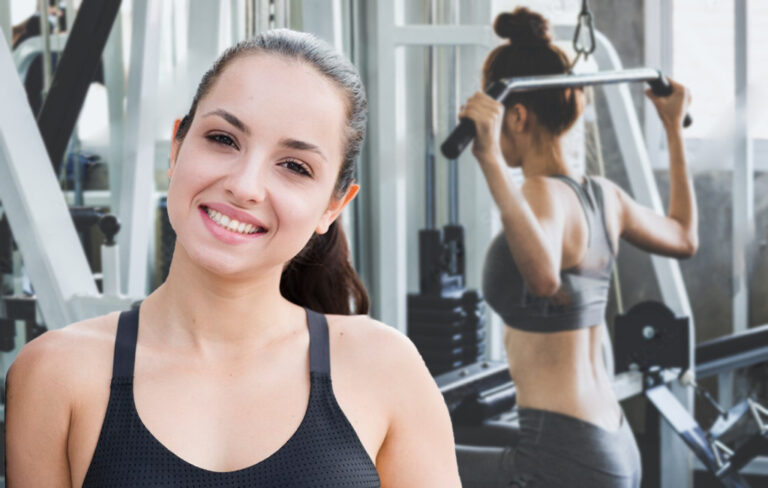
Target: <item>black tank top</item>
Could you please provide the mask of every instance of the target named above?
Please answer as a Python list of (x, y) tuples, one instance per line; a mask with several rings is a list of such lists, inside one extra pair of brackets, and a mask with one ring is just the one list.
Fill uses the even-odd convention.
[(310, 396), (305, 416), (293, 436), (277, 451), (261, 462), (243, 469), (227, 472), (210, 471), (193, 465), (174, 454), (152, 435), (139, 418), (133, 397), (133, 375), (138, 327), (138, 309), (120, 314), (117, 330), (110, 398), (95, 452), (82, 487), (132, 488), (137, 487), (272, 487), (355, 488), (380, 487), (380, 481), (375, 466), (337, 402), (331, 386), (328, 328), (324, 315), (306, 309), (310, 338)]

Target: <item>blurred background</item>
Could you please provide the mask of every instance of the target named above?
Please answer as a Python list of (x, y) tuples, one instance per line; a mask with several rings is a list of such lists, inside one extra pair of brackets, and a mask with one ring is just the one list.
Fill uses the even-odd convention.
[[(128, 307), (162, 283), (168, 271), (174, 240), (165, 209), (170, 138), (174, 120), (185, 115), (202, 74), (226, 47), (266, 29), (284, 27), (314, 33), (345, 53), (362, 72), (370, 103), (368, 138), (357, 168), (362, 192), (342, 217), (355, 265), (371, 296), (372, 316), (412, 336), (435, 376), (483, 361), (503, 362), (502, 323), (485, 305), (478, 291), (487, 244), (501, 229), (499, 215), (470, 151), (451, 163), (437, 149), (455, 125), (458, 106), (480, 87), (480, 66), (490, 50), (500, 42), (490, 27), (496, 14), (524, 4), (549, 18), (564, 49), (573, 54), (573, 34), (584, 3), (580, 0), (497, 1), (485, 0), (65, 0), (1, 0), (0, 9), (0, 217), (0, 363), (5, 373), (20, 348), (35, 336), (83, 318)], [(606, 321), (612, 332), (613, 317), (643, 300), (659, 300), (692, 320), (697, 344), (768, 325), (768, 50), (768, 2), (751, 0), (593, 0), (588, 3), (598, 35), (595, 53), (577, 66), (579, 73), (651, 66), (690, 88), (694, 124), (685, 133), (688, 162), (694, 177), (700, 217), (700, 248), (695, 257), (678, 263), (652, 259), (629, 245), (623, 245)], [(590, 105), (569, 135), (565, 150), (572, 164), (591, 174), (604, 174), (634, 195), (667, 209), (668, 165), (663, 129), (641, 83), (588, 90)], [(444, 359), (413, 325), (448, 301), (461, 304), (463, 320), (470, 315), (477, 330), (470, 353)], [(768, 355), (700, 381), (726, 406), (749, 396), (768, 400)], [(679, 474), (659, 468), (656, 486), (710, 486), (700, 464), (680, 453), (685, 462)], [(646, 429), (647, 406), (637, 386), (622, 396), (631, 424), (640, 437)], [(709, 406), (681, 396), (703, 425), (712, 422), (716, 414)], [(748, 466), (755, 477), (768, 475), (768, 458), (758, 458)], [(684, 446), (673, 442), (668, 449), (684, 452)], [(523, 176), (509, 170), (518, 183)]]

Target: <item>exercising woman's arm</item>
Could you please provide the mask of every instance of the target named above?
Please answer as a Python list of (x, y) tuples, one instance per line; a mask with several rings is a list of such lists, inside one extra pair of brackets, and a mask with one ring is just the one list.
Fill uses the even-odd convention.
[(478, 92), (468, 100), (466, 107), (460, 112), (460, 117), (468, 117), (475, 122), (477, 133), (473, 147), (473, 153), (477, 159), (487, 181), (491, 193), (500, 211), (505, 234), (513, 258), (531, 293), (542, 296), (551, 296), (560, 288), (560, 272), (566, 219), (562, 207), (555, 201), (556, 195), (546, 187), (552, 183), (543, 178), (528, 178), (521, 190), (507, 180), (504, 170), (506, 164), (501, 153), (499, 138), (505, 110), (504, 106), (484, 93)]
[(549, 183), (543, 178), (528, 179), (520, 190), (513, 183), (507, 181), (506, 176), (499, 164), (481, 164), (492, 195), (499, 209), (507, 243), (520, 272), (532, 293), (541, 296), (551, 296), (560, 288), (560, 273), (565, 223), (565, 217), (559, 205), (555, 201), (555, 194), (547, 187)]
[(620, 205), (621, 236), (638, 247), (652, 253), (681, 258), (686, 258), (694, 255), (698, 247), (698, 225), (697, 208), (692, 178), (685, 159), (682, 131), (682, 117), (686, 113), (690, 97), (685, 87), (670, 80), (674, 92), (668, 97), (657, 97), (647, 91), (648, 97), (652, 100), (666, 129), (669, 156), (670, 194), (668, 216), (662, 216), (636, 202), (616, 185), (612, 185), (617, 193)]

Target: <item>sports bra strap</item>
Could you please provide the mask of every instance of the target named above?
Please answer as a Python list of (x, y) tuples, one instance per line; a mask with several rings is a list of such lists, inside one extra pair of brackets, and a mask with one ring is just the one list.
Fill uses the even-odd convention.
[(134, 372), (135, 354), (138, 330), (139, 310), (140, 309), (136, 308), (131, 310), (122, 312), (119, 317), (115, 345), (113, 364), (113, 379), (119, 378), (132, 380)]
[(577, 194), (586, 212), (587, 209), (595, 210), (595, 203), (592, 199), (591, 192), (589, 191), (591, 183), (591, 179), (589, 177), (585, 177), (585, 182), (582, 184), (567, 175), (556, 174), (551, 176), (564, 182), (573, 188)]
[[(113, 379), (127, 379), (132, 380), (134, 374), (135, 354), (138, 332), (139, 308), (121, 313), (119, 318), (115, 344), (113, 368)], [(309, 325), (310, 341), (310, 371), (328, 375), (330, 372), (329, 337), (327, 321), (324, 315), (305, 308)]]
[(318, 313), (307, 308), (306, 311), (309, 327), (310, 339), (310, 371), (327, 375), (331, 374), (330, 373), (329, 334), (327, 322), (325, 315)]

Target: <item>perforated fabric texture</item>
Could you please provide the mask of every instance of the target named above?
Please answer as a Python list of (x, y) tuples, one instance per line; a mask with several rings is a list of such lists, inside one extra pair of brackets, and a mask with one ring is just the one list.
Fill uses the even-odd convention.
[[(96, 487), (122, 488), (135, 487), (193, 487), (197, 488), (256, 487), (372, 488), (380, 486), (380, 481), (375, 467), (354, 430), (335, 399), (328, 371), (314, 371), (310, 373), (311, 382), (309, 402), (305, 416), (295, 433), (278, 451), (259, 463), (240, 470), (228, 472), (214, 472), (192, 465), (169, 450), (149, 432), (140, 419), (134, 403), (132, 377), (115, 376), (112, 381), (109, 403), (97, 446), (83, 484), (85, 488)], [(311, 358), (327, 360), (328, 355), (315, 350), (327, 347), (327, 327), (324, 316), (321, 322), (314, 318), (315, 326), (324, 326), (325, 330), (311, 331)], [(123, 348), (115, 347), (118, 355), (133, 352), (123, 344)], [(116, 358), (116, 371), (120, 370), (121, 358)], [(311, 327), (313, 316), (308, 312)]]

